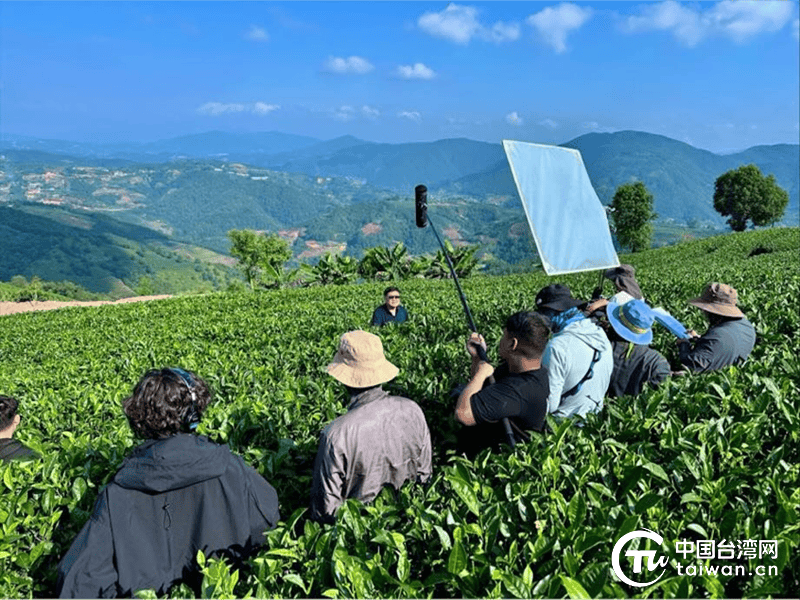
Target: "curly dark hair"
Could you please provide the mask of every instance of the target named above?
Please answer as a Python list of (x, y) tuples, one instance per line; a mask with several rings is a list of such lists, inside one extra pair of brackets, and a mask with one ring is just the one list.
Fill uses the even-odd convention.
[(6, 396), (0, 396), (0, 431), (7, 429), (12, 423), (18, 411), (18, 402), (15, 398)]
[(137, 436), (147, 439), (163, 439), (182, 431), (189, 431), (192, 425), (197, 423), (211, 401), (211, 393), (206, 383), (193, 373), (176, 368), (163, 368), (151, 370), (145, 373), (135, 387), (131, 396), (124, 400), (122, 406), (132, 429)]

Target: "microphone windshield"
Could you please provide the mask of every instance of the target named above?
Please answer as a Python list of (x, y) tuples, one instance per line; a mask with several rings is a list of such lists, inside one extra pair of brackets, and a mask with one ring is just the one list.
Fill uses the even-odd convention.
[(417, 227), (422, 228), (426, 227), (428, 222), (427, 215), (427, 187), (424, 185), (418, 185), (415, 189), (416, 213), (416, 223)]

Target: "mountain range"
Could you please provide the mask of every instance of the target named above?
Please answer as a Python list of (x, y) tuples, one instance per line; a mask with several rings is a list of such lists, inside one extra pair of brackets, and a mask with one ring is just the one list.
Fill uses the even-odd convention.
[[(436, 250), (434, 238), (413, 226), (410, 204), (414, 186), (422, 182), (429, 187), (429, 202), (438, 227), (455, 243), (480, 243), (497, 257), (513, 263), (532, 252), (532, 242), (501, 145), (464, 139), (450, 139), (424, 143), (380, 144), (346, 136), (327, 141), (275, 132), (242, 134), (213, 132), (148, 143), (103, 145), (5, 135), (0, 145), (0, 204), (11, 210), (36, 205), (39, 217), (46, 210), (96, 214), (157, 232), (168, 239), (228, 253), (227, 231), (236, 227), (279, 232), (292, 242), (296, 257), (309, 258), (331, 249), (358, 255), (367, 247), (404, 241), (414, 253)], [(654, 195), (656, 211), (663, 226), (678, 224), (721, 229), (725, 222), (713, 209), (714, 182), (723, 172), (753, 162), (766, 174), (772, 173), (791, 198), (783, 223), (798, 223), (800, 182), (800, 145), (753, 146), (737, 154), (718, 155), (663, 136), (638, 131), (587, 134), (562, 145), (580, 150), (593, 186), (604, 205), (610, 202), (618, 185), (640, 179)], [(5, 265), (4, 273), (19, 266), (17, 273), (26, 274), (23, 265)], [(70, 220), (53, 220), (59, 228)]]

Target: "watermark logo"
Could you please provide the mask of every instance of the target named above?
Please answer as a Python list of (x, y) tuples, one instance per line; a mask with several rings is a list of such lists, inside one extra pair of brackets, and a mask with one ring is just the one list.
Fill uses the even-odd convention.
[[(714, 576), (722, 575), (727, 577), (778, 576), (779, 572), (778, 565), (751, 564), (756, 560), (779, 561), (779, 540), (732, 540), (724, 539), (718, 542), (714, 540), (678, 540), (674, 545), (675, 556), (670, 560), (671, 545), (665, 548), (662, 536), (648, 528), (631, 532), (621, 537), (612, 548), (612, 570), (620, 581), (632, 587), (643, 588), (659, 581), (669, 567), (681, 577)], [(644, 545), (633, 542), (643, 539), (655, 542), (655, 549), (632, 549)], [(737, 559), (745, 564), (734, 564)], [(661, 569), (660, 573), (654, 578), (655, 572)], [(620, 561), (623, 556), (627, 559)]]
[(663, 542), (663, 538), (658, 534), (650, 530), (645, 529), (633, 531), (621, 537), (614, 546), (612, 554), (612, 563), (613, 571), (622, 582), (635, 587), (645, 587), (658, 581), (665, 573), (668, 562), (668, 557), (663, 555), (656, 559), (657, 550), (635, 550), (629, 549), (625, 552), (625, 556), (633, 558), (633, 574), (641, 574), (644, 565), (650, 573), (661, 567), (661, 573), (654, 579), (644, 582), (637, 582), (626, 576), (620, 564), (620, 555), (624, 547), (631, 541), (638, 538), (644, 538), (652, 540), (660, 546)]

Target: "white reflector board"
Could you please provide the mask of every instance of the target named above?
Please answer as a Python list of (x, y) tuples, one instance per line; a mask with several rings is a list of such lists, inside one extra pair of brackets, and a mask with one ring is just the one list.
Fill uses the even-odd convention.
[(503, 145), (544, 270), (549, 275), (610, 268), (619, 265), (609, 228), (606, 212), (591, 184), (579, 151), (574, 149), (507, 140), (503, 140)]

